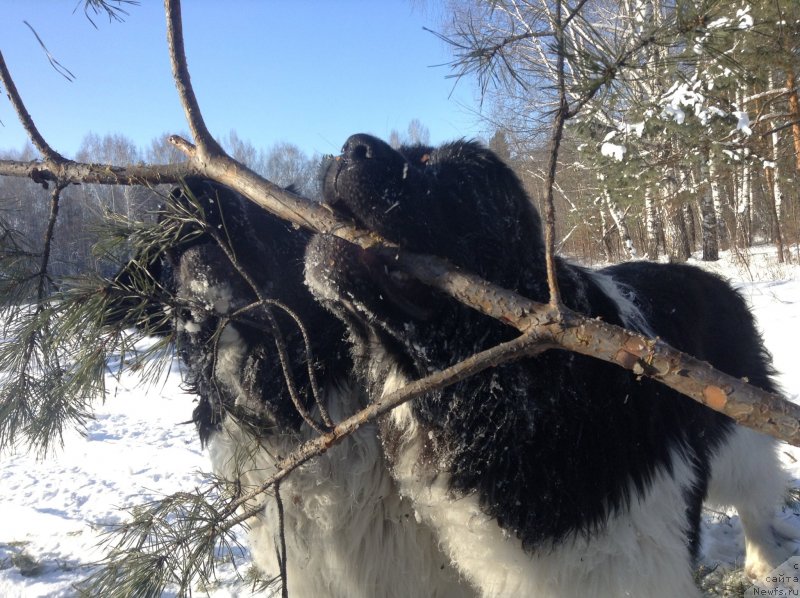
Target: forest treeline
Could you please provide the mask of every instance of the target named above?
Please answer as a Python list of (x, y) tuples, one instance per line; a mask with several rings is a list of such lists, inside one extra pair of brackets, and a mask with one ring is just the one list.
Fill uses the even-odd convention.
[[(769, 242), (778, 246), (780, 259), (800, 260), (800, 102), (797, 95), (800, 66), (800, 4), (793, 0), (758, 3), (723, 0), (672, 2), (665, 0), (600, 0), (584, 4), (572, 21), (565, 46), (567, 102), (579, 106), (565, 128), (555, 188), (559, 250), (587, 264), (636, 258), (684, 260), (696, 252), (705, 260), (716, 260), (721, 250), (731, 249), (744, 257), (752, 244)], [(450, 19), (437, 34), (453, 46), (452, 75), (474, 77), (480, 85), (487, 133), (484, 141), (516, 170), (541, 210), (545, 192), (548, 128), (554, 109), (555, 55), (539, 33), (552, 24), (552, 8), (546, 3), (517, 0), (451, 2)], [(51, 275), (73, 274), (85, 269), (104, 269), (90, 249), (98, 237), (97, 227), (108, 211), (139, 219), (149, 219), (165, 189), (85, 185), (65, 189), (52, 250)], [(307, 154), (289, 142), (262, 148), (231, 131), (219, 141), (232, 156), (279, 185), (290, 185), (311, 199), (319, 196), (319, 175), (327, 157)], [(36, 255), (47, 223), (48, 192), (31, 181), (0, 177), (0, 227), (18, 255)], [(118, 165), (181, 162), (184, 155), (162, 138), (141, 149), (125, 136), (87, 134), (74, 159)], [(393, 145), (430, 141), (424, 118), (410, 122), (406, 132), (393, 131), (387, 140)], [(29, 160), (37, 157), (32, 149), (0, 152), (0, 158)]]
[[(103, 252), (98, 253), (95, 247), (105, 233), (105, 225), (110, 215), (115, 214), (132, 221), (153, 221), (165, 195), (173, 185), (155, 187), (84, 184), (67, 187), (63, 192), (51, 250), (49, 274), (55, 279), (91, 271), (109, 275), (119, 266)], [(29, 179), (0, 176), (0, 233), (5, 241), (2, 245), (6, 265), (12, 255), (17, 270), (26, 268), (19, 261), (30, 260), (30, 269), (36, 269), (43, 246), (50, 207), (50, 191)], [(258, 148), (232, 131), (221, 139), (229, 154), (282, 187), (292, 185), (301, 193), (315, 200), (319, 194), (319, 170), (325, 158), (318, 155), (309, 156), (292, 143), (278, 143), (267, 149)], [(141, 163), (162, 164), (184, 162), (185, 156), (168, 143), (166, 135), (153, 140), (148, 147), (140, 148), (130, 139), (120, 134), (87, 134), (73, 158), (81, 162), (128, 166)], [(22, 149), (0, 151), (0, 159), (27, 161), (40, 158), (31, 145)]]

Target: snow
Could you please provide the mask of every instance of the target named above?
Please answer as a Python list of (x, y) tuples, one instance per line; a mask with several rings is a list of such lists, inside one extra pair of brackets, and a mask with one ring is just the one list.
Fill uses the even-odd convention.
[(601, 145), (601, 155), (608, 157), (613, 157), (617, 161), (622, 161), (623, 158), (626, 151), (625, 147), (621, 145), (606, 142)]
[(750, 136), (752, 134), (752, 130), (750, 128), (750, 121), (748, 113), (743, 111), (734, 111), (733, 114), (737, 119), (736, 131), (742, 131), (746, 136)]
[[(135, 375), (123, 375), (118, 382), (109, 376), (109, 397), (97, 410), (95, 419), (89, 422), (84, 436), (74, 432), (66, 436), (63, 450), (42, 460), (22, 452), (0, 455), (0, 594), (3, 598), (75, 596), (73, 585), (91, 572), (91, 563), (102, 557), (102, 551), (97, 548), (105, 523), (118, 523), (127, 518), (123, 508), (148, 502), (178, 491), (190, 491), (203, 483), (204, 476), (199, 472), (210, 469), (193, 425), (188, 423), (193, 406), (193, 398), (181, 390), (180, 374), (175, 366), (158, 385), (144, 386)], [(231, 568), (222, 570), (220, 587), (207, 594), (216, 598), (251, 595), (237, 588), (236, 574)]]
[[(96, 545), (101, 536), (102, 523), (123, 521), (126, 513), (121, 509), (181, 490), (190, 491), (202, 483), (209, 466), (192, 425), (185, 424), (193, 407), (193, 397), (182, 391), (179, 372), (174, 365), (159, 385), (144, 388), (134, 375), (123, 375), (118, 382), (109, 377), (110, 394), (87, 427), (85, 438), (76, 433), (66, 436), (64, 449), (42, 460), (20, 452), (0, 455), (0, 595), (4, 598), (75, 596), (73, 584), (91, 572), (91, 562), (102, 556)], [(789, 399), (800, 403), (800, 370), (797, 366), (796, 340), (800, 331), (800, 266), (776, 264), (773, 249), (755, 249), (749, 257), (749, 265), (735, 265), (730, 255), (716, 264), (694, 263), (730, 278), (753, 306), (767, 345), (773, 355), (779, 382)], [(731, 567), (741, 560), (743, 552), (741, 529), (734, 513), (707, 513), (705, 521), (703, 550), (708, 562), (720, 560)], [(219, 598), (250, 595), (249, 585), (241, 582), (232, 566), (220, 567), (220, 583), (196, 594)], [(800, 486), (800, 449), (785, 445), (780, 452), (796, 486)], [(247, 563), (242, 562), (238, 573), (246, 573)]]

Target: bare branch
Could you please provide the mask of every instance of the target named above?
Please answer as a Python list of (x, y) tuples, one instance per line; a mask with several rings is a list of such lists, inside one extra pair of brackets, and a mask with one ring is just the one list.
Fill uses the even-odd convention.
[(556, 67), (557, 74), (558, 106), (553, 118), (546, 186), (545, 209), (545, 242), (547, 279), (551, 306), (558, 308), (561, 304), (561, 298), (557, 278), (555, 262), (555, 222), (554, 189), (559, 150), (565, 123), (569, 115), (569, 106), (567, 100), (564, 67), (565, 69), (564, 25), (562, 21), (562, 0), (556, 0), (555, 9), (555, 20), (554, 24), (557, 60)]
[(446, 293), (485, 314), (505, 322), (525, 333), (534, 330), (549, 345), (576, 352), (616, 364), (638, 375), (648, 376), (733, 419), (738, 423), (800, 447), (800, 407), (776, 395), (751, 386), (744, 381), (716, 370), (709, 365), (671, 347), (665, 343), (577, 313), (563, 307), (556, 313), (551, 306), (532, 301), (510, 291), (494, 286), (471, 274), (452, 268), (444, 260), (402, 252), (392, 253), (396, 264), (423, 282)]
[(0, 83), (4, 87), (9, 98), (17, 114), (19, 119), (37, 150), (41, 153), (45, 160), (57, 163), (64, 163), (66, 159), (50, 147), (37, 129), (18, 92), (5, 62), (2, 52), (0, 52)]
[(184, 47), (180, 0), (165, 0), (165, 9), (167, 21), (167, 37), (173, 75), (177, 89), (194, 142), (203, 154), (219, 155), (224, 153), (221, 147), (211, 135), (206, 126), (191, 84)]
[(0, 176), (27, 177), (40, 184), (59, 181), (70, 184), (87, 183), (117, 185), (143, 185), (176, 184), (186, 177), (197, 173), (192, 163), (149, 165), (138, 165), (122, 167), (105, 164), (84, 163), (67, 160), (63, 162), (0, 160)]

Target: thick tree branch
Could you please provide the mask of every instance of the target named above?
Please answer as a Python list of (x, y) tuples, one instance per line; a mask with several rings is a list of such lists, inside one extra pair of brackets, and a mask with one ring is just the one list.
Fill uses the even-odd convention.
[[(739, 423), (800, 446), (800, 408), (770, 393), (752, 387), (662, 343), (563, 309), (564, 322), (560, 321), (559, 312), (550, 306), (531, 301), (450, 266), (446, 261), (429, 256), (420, 256), (405, 252), (373, 233), (360, 230), (351, 223), (343, 220), (323, 204), (316, 204), (276, 186), (225, 155), (211, 157), (196, 166), (199, 173), (234, 189), (274, 214), (295, 224), (345, 239), (365, 249), (379, 246), (393, 252), (397, 265), (416, 278), (452, 296), (468, 306), (526, 332), (533, 326), (545, 326), (542, 334), (553, 346), (593, 356), (623, 366), (639, 375), (649, 376), (731, 417)], [(617, 342), (617, 351), (592, 352)], [(631, 342), (642, 347), (632, 352), (627, 350)], [(649, 367), (654, 361), (665, 367)]]
[(185, 178), (197, 173), (192, 163), (148, 165), (116, 166), (105, 164), (75, 162), (67, 159), (62, 162), (0, 160), (0, 176), (7, 176), (31, 178), (35, 182), (41, 184), (60, 181), (69, 184), (87, 183), (117, 185), (143, 185), (178, 184)]
[(451, 267), (444, 260), (397, 251), (393, 254), (397, 265), (423, 282), (490, 316), (505, 322), (524, 333), (535, 331), (548, 346), (573, 351), (619, 365), (638, 375), (650, 377), (730, 417), (741, 424), (800, 447), (800, 407), (776, 395), (751, 386), (747, 382), (718, 371), (708, 364), (675, 349), (663, 342), (580, 314), (563, 307), (556, 311), (552, 306), (532, 301), (512, 292), (492, 285), (474, 275)]

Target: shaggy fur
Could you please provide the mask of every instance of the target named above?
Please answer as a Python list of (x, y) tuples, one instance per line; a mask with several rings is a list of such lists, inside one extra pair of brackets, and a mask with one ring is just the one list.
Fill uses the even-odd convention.
[[(322, 400), (336, 422), (364, 406), (364, 392), (350, 379), (351, 361), (344, 345), (344, 326), (315, 302), (303, 282), (303, 257), (309, 235), (290, 227), (229, 190), (208, 182), (193, 180), (188, 194), (176, 189), (164, 212), (164, 219), (197, 212), (205, 227), (187, 222), (178, 242), (147, 266), (148, 273), (167, 291), (150, 309), (151, 322), (169, 321), (161, 333), (176, 332), (176, 343), (189, 387), (199, 396), (194, 418), (202, 440), (208, 444), (214, 472), (248, 490), (259, 487), (274, 472), (276, 462), (316, 433), (303, 423), (290, 399), (275, 345), (275, 337), (262, 308), (235, 313), (256, 301), (256, 294), (209, 232), (216, 230), (242, 269), (250, 275), (263, 296), (290, 308), (307, 328)], [(339, 597), (427, 597), (454, 598), (474, 594), (443, 555), (429, 530), (417, 522), (407, 500), (401, 498), (385, 464), (374, 425), (365, 425), (351, 437), (292, 473), (280, 486), (284, 509), (289, 595), (296, 598)], [(278, 514), (271, 492), (258, 501), (267, 505), (263, 515), (248, 522), (250, 547), (256, 564), (268, 575), (277, 575)], [(313, 410), (304, 341), (296, 323), (279, 307), (272, 307), (289, 355), (291, 373), (309, 410)], [(134, 260), (120, 276), (130, 276), (141, 260)]]
[[(771, 441), (745, 430), (736, 430), (730, 420), (657, 383), (601, 361), (563, 351), (550, 351), (491, 369), (445, 389), (429, 393), (392, 412), (381, 422), (381, 438), (402, 494), (410, 498), (419, 517), (431, 527), (449, 557), (484, 596), (697, 596), (691, 566), (698, 552), (701, 505), (711, 485), (717, 499), (739, 506), (747, 536), (747, 568), (759, 574), (782, 562), (793, 551), (773, 532), (773, 516), (785, 488)], [(396, 150), (368, 135), (351, 136), (325, 176), (325, 201), (361, 225), (413, 251), (437, 255), (496, 284), (541, 302), (548, 300), (540, 218), (513, 172), (492, 153), (475, 143), (462, 141), (435, 148), (416, 146)], [(314, 294), (347, 324), (359, 373), (373, 398), (516, 336), (516, 331), (412, 280), (394, 269), (391, 259), (331, 237), (317, 236), (308, 247), (305, 276)], [(765, 390), (771, 390), (769, 359), (742, 298), (720, 279), (693, 267), (636, 262), (592, 272), (558, 259), (558, 281), (566, 304), (578, 312), (655, 336)], [(758, 485), (744, 482), (751, 475)]]

